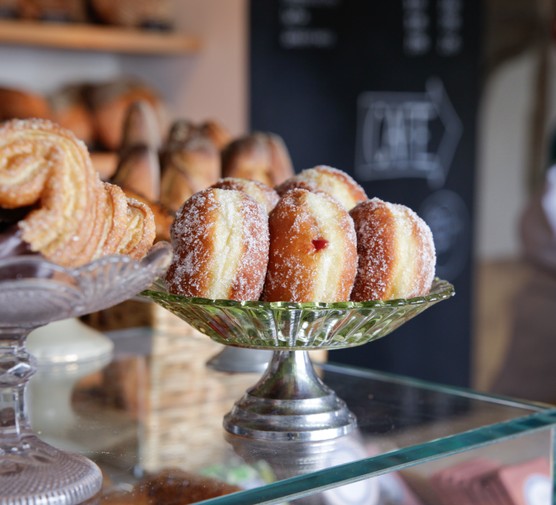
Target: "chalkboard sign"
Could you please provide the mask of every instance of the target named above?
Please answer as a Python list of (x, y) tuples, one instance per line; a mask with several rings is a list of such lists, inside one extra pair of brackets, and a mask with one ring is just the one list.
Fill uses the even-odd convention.
[(459, 385), (468, 385), (470, 364), (474, 181), (476, 118), (479, 94), (480, 7), (478, 0), (398, 0), (390, 2), (363, 2), (355, 0), (251, 0), (250, 5), (250, 129), (275, 132), (284, 137), (297, 171), (324, 163), (350, 173), (370, 195), (410, 206), (427, 221), (433, 231), (438, 258), (437, 275), (454, 283), (457, 293), (455, 298), (437, 305), (385, 338), (360, 348), (330, 352), (330, 360)]

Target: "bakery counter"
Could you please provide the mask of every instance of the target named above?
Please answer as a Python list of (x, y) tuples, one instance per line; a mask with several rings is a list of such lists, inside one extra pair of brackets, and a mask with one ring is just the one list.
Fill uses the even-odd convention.
[[(485, 503), (496, 494), (514, 499), (525, 492), (533, 493), (539, 504), (552, 503), (552, 433), (556, 420), (556, 409), (376, 372), (322, 362), (315, 367), (322, 380), (342, 398), (357, 419), (357, 428), (344, 436), (322, 441), (256, 441), (224, 432), (222, 418), (249, 387), (256, 383), (261, 372), (238, 373), (220, 372), (206, 363), (223, 349), (203, 335), (190, 335), (140, 328), (109, 332), (100, 338), (109, 352), (92, 357), (57, 366), (41, 366), (27, 388), (31, 427), (43, 440), (59, 448), (83, 454), (100, 466), (105, 479), (99, 503), (111, 504), (133, 503), (170, 504), (193, 503), (246, 505), (264, 503), (412, 505), (460, 503)], [(40, 342), (33, 342), (34, 350), (40, 357)], [(526, 503), (519, 500), (496, 503)]]

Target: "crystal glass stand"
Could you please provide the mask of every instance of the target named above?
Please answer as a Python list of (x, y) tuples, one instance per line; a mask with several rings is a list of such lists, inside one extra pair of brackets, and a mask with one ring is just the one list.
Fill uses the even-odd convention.
[(34, 329), (53, 321), (75, 317), (106, 308), (124, 301), (151, 284), (167, 267), (172, 256), (169, 244), (161, 244), (154, 247), (142, 261), (138, 262), (122, 256), (105, 257), (77, 269), (66, 269), (34, 256), (11, 258), (0, 261), (0, 505), (74, 505), (92, 498), (101, 488), (102, 476), (97, 466), (85, 457), (59, 450), (39, 439), (31, 429), (25, 402), (25, 391), (29, 380), (36, 370), (36, 361), (26, 350), (27, 335)]
[(365, 344), (388, 334), (410, 319), (437, 303), (454, 295), (453, 286), (448, 282), (436, 279), (428, 296), (400, 300), (364, 302), (319, 303), (241, 302), (182, 297), (168, 293), (163, 283), (159, 283), (143, 293), (217, 342), (234, 347), (274, 351), (272, 358), (262, 378), (234, 406), (224, 419), (224, 427), (230, 433), (260, 440), (287, 441), (314, 441), (332, 439), (346, 434), (355, 427), (356, 421), (342, 400), (318, 378), (306, 351), (318, 349), (332, 350)]

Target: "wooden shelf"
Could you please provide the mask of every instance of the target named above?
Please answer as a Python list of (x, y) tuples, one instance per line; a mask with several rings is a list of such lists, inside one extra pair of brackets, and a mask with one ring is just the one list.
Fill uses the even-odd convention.
[(198, 38), (172, 32), (151, 31), (82, 24), (68, 24), (37, 22), (31, 22), (0, 20), (0, 44), (22, 45), (46, 48), (56, 48), (72, 50), (111, 52), (132, 54), (159, 55), (167, 54), (174, 55), (194, 53), (201, 47)]

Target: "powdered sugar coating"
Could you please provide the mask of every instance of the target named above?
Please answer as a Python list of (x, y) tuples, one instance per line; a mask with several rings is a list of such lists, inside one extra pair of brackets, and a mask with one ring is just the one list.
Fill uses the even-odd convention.
[(361, 202), (367, 200), (367, 196), (363, 188), (350, 176), (346, 173), (338, 169), (324, 165), (320, 165), (313, 168), (306, 169), (287, 180), (276, 188), (277, 192), (281, 195), (294, 188), (300, 188), (315, 192), (320, 191), (324, 192), (335, 198), (348, 210), (352, 209), (356, 205)]
[(285, 193), (269, 216), (270, 236), (270, 249), (268, 270), (263, 297), (266, 301), (315, 302), (335, 302), (348, 301), (356, 273), (357, 263), (356, 238), (353, 222), (348, 213), (336, 200), (324, 193), (315, 193), (302, 189), (295, 189)]
[(244, 301), (259, 299), (262, 291), (268, 260), (269, 238), (267, 213), (263, 206), (241, 191), (209, 188), (192, 195), (178, 211), (171, 229), (172, 244), (175, 252), (174, 258), (167, 274), (167, 281), (170, 292), (189, 297), (198, 297)]
[(400, 298), (408, 298), (425, 295), (429, 292), (435, 276), (436, 256), (432, 232), (426, 223), (411, 209), (403, 205), (385, 202), (377, 198), (373, 198), (356, 206), (350, 213), (355, 225), (359, 261), (357, 274), (351, 296), (352, 301), (385, 300)]
[(224, 189), (232, 189), (245, 192), (255, 200), (264, 206), (268, 213), (275, 207), (279, 199), (278, 193), (271, 187), (259, 181), (233, 177), (220, 178), (215, 184), (210, 187)]

